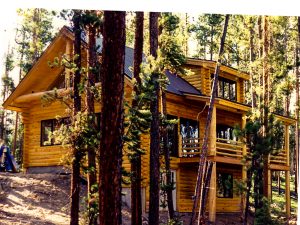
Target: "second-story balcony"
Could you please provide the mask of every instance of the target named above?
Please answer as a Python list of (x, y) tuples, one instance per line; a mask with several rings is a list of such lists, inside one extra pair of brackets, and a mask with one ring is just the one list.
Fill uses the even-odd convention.
[[(233, 159), (238, 160), (241, 164), (243, 158), (249, 153), (249, 149), (244, 149), (244, 142), (220, 138), (216, 138), (215, 147), (216, 145), (215, 151), (208, 148), (208, 156), (215, 156), (222, 157), (225, 159)], [(201, 152), (203, 140), (199, 138), (179, 138), (179, 150), (178, 154), (179, 158), (186, 159), (191, 158), (195, 158), (199, 157)], [(270, 164), (283, 165), (287, 165), (287, 155), (284, 149), (280, 149), (275, 153), (270, 155), (269, 160)], [(197, 161), (196, 159), (192, 161)]]

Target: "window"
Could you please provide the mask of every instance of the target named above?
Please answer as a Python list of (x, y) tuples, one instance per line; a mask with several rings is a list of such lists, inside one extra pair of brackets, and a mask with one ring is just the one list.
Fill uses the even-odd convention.
[[(183, 157), (193, 157), (196, 155), (191, 153), (195, 152), (199, 152), (200, 151), (199, 132), (199, 122), (195, 120), (180, 118), (180, 133), (182, 140), (182, 147)], [(183, 154), (186, 153), (188, 154)]]
[(237, 137), (235, 136), (233, 131), (234, 129), (233, 127), (226, 125), (217, 124), (217, 137), (218, 139), (233, 140), (237, 141)]
[(61, 124), (69, 124), (70, 122), (70, 118), (66, 117), (67, 118), (62, 118), (58, 120), (56, 119), (42, 120), (41, 123), (41, 146), (51, 146), (59, 143), (55, 143), (55, 139), (53, 137), (50, 141), (49, 139), (49, 135), (53, 132), (60, 127)]
[(180, 119), (180, 134), (181, 132), (182, 139), (199, 138), (199, 126), (198, 121), (189, 119), (181, 118)]
[[(168, 146), (170, 151), (170, 155), (176, 157), (178, 157), (178, 126), (179, 125), (175, 124), (169, 129), (168, 130)], [(178, 119), (178, 117), (170, 115), (167, 115), (167, 119), (170, 120)]]
[(233, 175), (228, 173), (217, 173), (217, 197), (222, 198), (233, 198)]
[(219, 77), (218, 80), (218, 97), (219, 97), (233, 101), (236, 101), (236, 82), (222, 77)]

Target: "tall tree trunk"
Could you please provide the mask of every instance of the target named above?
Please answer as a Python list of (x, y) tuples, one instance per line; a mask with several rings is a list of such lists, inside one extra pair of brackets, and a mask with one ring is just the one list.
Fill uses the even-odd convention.
[[(159, 158), (160, 145), (159, 130), (159, 94), (160, 90), (158, 78), (159, 80), (158, 73), (153, 73), (151, 78), (154, 84), (155, 95), (154, 98), (150, 104), (150, 110), (152, 114), (152, 118), (150, 130), (150, 189), (149, 212), (149, 224), (154, 225), (158, 225), (159, 223), (159, 188), (160, 169)], [(158, 43), (158, 19), (159, 13), (154, 12), (150, 12), (150, 22), (149, 26), (150, 34), (150, 54), (155, 58), (157, 57)]]
[(124, 68), (125, 46), (125, 12), (121, 11), (105, 11), (103, 25), (103, 49), (102, 72), (102, 81), (101, 85), (102, 91), (101, 99), (102, 103), (101, 129), (100, 148), (100, 176), (99, 197), (100, 225), (118, 225), (122, 224), (121, 209), (121, 181), (122, 177), (121, 170), (122, 163), (123, 133), (124, 109), (123, 110), (124, 80)]
[[(268, 56), (269, 50), (269, 21), (268, 16), (264, 16), (263, 19), (263, 119), (263, 137), (266, 137), (269, 131), (269, 125), (268, 120), (270, 100), (270, 85), (269, 64)], [(263, 182), (264, 184), (260, 186), (261, 191), (265, 197), (268, 197), (269, 193), (268, 192), (268, 184), (269, 180), (268, 165), (268, 160), (269, 154), (265, 154), (263, 157), (264, 164), (263, 169), (263, 174), (258, 175), (263, 177)]]
[(251, 167), (252, 168), (248, 169), (247, 174), (247, 181), (246, 200), (245, 205), (244, 218), (243, 225), (247, 225), (248, 215), (249, 208), (250, 204), (250, 196), (252, 184), (253, 169), (254, 163), (255, 165), (254, 159), (253, 157), (251, 163)]
[[(142, 210), (141, 187), (141, 156), (138, 152), (137, 154), (131, 162), (131, 171), (132, 175), (131, 184), (131, 225), (142, 225)], [(136, 83), (133, 89), (136, 94), (140, 94), (137, 87), (141, 85), (141, 80), (139, 75), (140, 73), (140, 67), (142, 62), (143, 50), (143, 45), (144, 39), (143, 41), (144, 17), (144, 12), (136, 12), (135, 31), (134, 59), (134, 69), (133, 73)], [(135, 98), (132, 102), (132, 107), (138, 107), (138, 103)]]
[[(220, 72), (220, 66), (222, 58), (224, 51), (225, 38), (226, 38), (228, 23), (229, 19), (229, 15), (226, 15), (224, 25), (223, 33), (221, 38), (220, 47), (218, 55), (218, 59), (216, 65), (214, 76), (214, 80), (213, 82), (211, 94), (209, 107), (208, 112), (205, 129), (202, 147), (199, 163), (197, 176), (197, 180), (195, 188), (195, 193), (193, 201), (193, 206), (191, 218), (190, 223), (190, 225), (194, 225), (196, 222), (196, 210), (200, 201), (201, 202), (202, 202), (202, 198), (203, 190), (201, 187), (203, 185), (204, 175), (205, 172), (204, 169), (207, 159), (208, 145), (208, 141), (211, 123), (212, 116), (214, 105), (215, 99), (217, 92), (218, 77)], [(200, 209), (198, 210), (201, 211), (201, 205), (199, 205)], [(201, 218), (198, 218), (198, 222), (200, 220), (201, 222)]]
[(278, 191), (278, 195), (282, 194), (281, 193), (281, 184), (280, 171), (277, 171), (277, 181)]
[[(81, 76), (80, 70), (81, 66), (81, 27), (80, 29), (81, 11), (79, 10), (74, 10), (73, 22), (74, 26), (73, 30), (75, 35), (74, 44), (74, 52), (75, 56), (74, 62), (77, 68), (77, 69), (74, 75), (73, 90), (74, 93), (73, 118), (75, 120), (77, 113), (81, 111), (81, 97), (79, 93), (79, 87)], [(77, 148), (76, 137), (72, 144), (73, 156), (72, 166), (71, 189), (71, 218), (70, 225), (78, 225), (79, 219), (79, 204), (80, 182), (80, 167), (81, 155), (80, 150)]]
[[(95, 115), (94, 102), (94, 95), (90, 89), (95, 86), (95, 72), (97, 59), (96, 50), (96, 29), (91, 23), (88, 27), (88, 59), (87, 57), (88, 65), (87, 83), (86, 94), (86, 104), (88, 120), (91, 126), (93, 131), (96, 131)], [(88, 161), (88, 165), (89, 171), (87, 175), (88, 185), (88, 193), (89, 197), (93, 196), (97, 189), (92, 185), (96, 185), (97, 181), (96, 176), (96, 157), (95, 146), (89, 148), (87, 153)], [(89, 210), (89, 224), (91, 225), (97, 223), (97, 219), (93, 210)], [(89, 209), (96, 207), (93, 200), (89, 199), (88, 204)], [(95, 14), (95, 11), (89, 12)]]
[(297, 23), (298, 29), (298, 35), (296, 49), (296, 106), (295, 115), (296, 119), (295, 132), (295, 174), (295, 192), (296, 194), (298, 190), (298, 186), (299, 172), (298, 170), (299, 166), (299, 76), (300, 78), (299, 64), (300, 44), (300, 17), (298, 17), (298, 25)]
[[(254, 85), (253, 76), (254, 78), (253, 69), (253, 65), (252, 65), (254, 61), (255, 57), (254, 50), (254, 45), (253, 41), (255, 33), (253, 28), (252, 25), (250, 25), (249, 30), (250, 35), (249, 39), (250, 45), (250, 76), (251, 94), (251, 105), (253, 110), (257, 105), (256, 102), (256, 90), (254, 89)], [(253, 19), (251, 16), (251, 23), (253, 23)]]
[[(171, 173), (170, 162), (170, 152), (168, 144), (168, 133), (167, 128), (164, 127), (162, 131), (163, 141), (164, 156), (165, 164), (166, 175), (166, 179), (167, 191), (166, 189), (167, 195), (167, 203), (168, 207), (169, 217), (170, 220), (174, 219), (174, 214), (173, 197), (172, 192), (173, 194), (173, 185)], [(167, 107), (166, 94), (163, 90), (162, 92), (162, 111), (164, 116), (166, 117), (167, 115)]]

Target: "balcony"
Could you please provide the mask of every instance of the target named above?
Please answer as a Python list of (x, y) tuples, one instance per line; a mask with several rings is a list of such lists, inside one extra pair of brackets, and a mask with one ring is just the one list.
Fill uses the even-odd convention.
[[(231, 140), (219, 138), (216, 138), (216, 149), (215, 156), (222, 157), (224, 160), (229, 159), (233, 159), (240, 162), (243, 158), (245, 153), (249, 153), (248, 148), (243, 155), (243, 143), (240, 141)], [(199, 138), (180, 138), (179, 143), (179, 156), (182, 160), (180, 161), (186, 161), (197, 162), (197, 158), (199, 157), (201, 151), (203, 140)], [(287, 165), (287, 155), (284, 149), (278, 151), (278, 153), (270, 155), (270, 161), (269, 159), (270, 164), (281, 166)], [(208, 157), (215, 154), (208, 148)], [(190, 158), (196, 158), (193, 160)]]
[(270, 157), (270, 164), (283, 165), (287, 165), (288, 160), (287, 159), (287, 155), (285, 150), (283, 149), (282, 149), (278, 151), (278, 153), (271, 154)]
[[(242, 159), (243, 155), (243, 146), (242, 142), (230, 140), (220, 138), (216, 138), (216, 155), (218, 156), (235, 158), (240, 159)], [(184, 158), (199, 157), (201, 151), (203, 140), (199, 138), (179, 138), (181, 139), (179, 143), (181, 143), (181, 146), (179, 146), (179, 157)], [(209, 149), (208, 155), (212, 155), (212, 153)]]

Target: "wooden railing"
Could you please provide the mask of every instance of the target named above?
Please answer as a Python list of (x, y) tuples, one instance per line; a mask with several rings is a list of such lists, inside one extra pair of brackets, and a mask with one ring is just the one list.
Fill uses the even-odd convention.
[(270, 164), (274, 164), (285, 165), (287, 164), (287, 155), (285, 150), (283, 149), (282, 149), (278, 151), (278, 153), (271, 154), (270, 157)]
[[(243, 143), (239, 141), (230, 140), (226, 139), (218, 138), (216, 140), (216, 155), (219, 156), (233, 158), (242, 160), (242, 159), (246, 154), (250, 154), (249, 149), (245, 149), (245, 153), (243, 155)], [(179, 147), (179, 157), (185, 158), (198, 157), (199, 157), (201, 151), (202, 145), (203, 140), (199, 138), (180, 138), (178, 142), (182, 144)], [(273, 164), (286, 165), (287, 161), (287, 155), (285, 151), (286, 150), (280, 150), (278, 153), (270, 155), (270, 163)], [(207, 153), (210, 154), (210, 152)]]
[(243, 155), (243, 143), (238, 141), (230, 140), (219, 138), (217, 138), (216, 143), (216, 155), (220, 156), (237, 158), (242, 159)]
[(192, 157), (199, 156), (200, 154), (201, 149), (202, 145), (202, 140), (199, 139), (201, 138), (179, 138), (181, 139), (179, 143), (181, 143), (181, 147), (179, 150), (179, 157)]
[[(241, 159), (243, 156), (243, 147), (241, 142), (230, 140), (225, 139), (217, 138), (216, 147), (216, 155), (227, 157), (232, 157)], [(202, 139), (198, 138), (185, 138), (181, 139), (180, 137), (180, 141), (181, 145), (179, 149), (179, 157), (192, 157), (199, 156), (201, 151), (202, 143)]]

